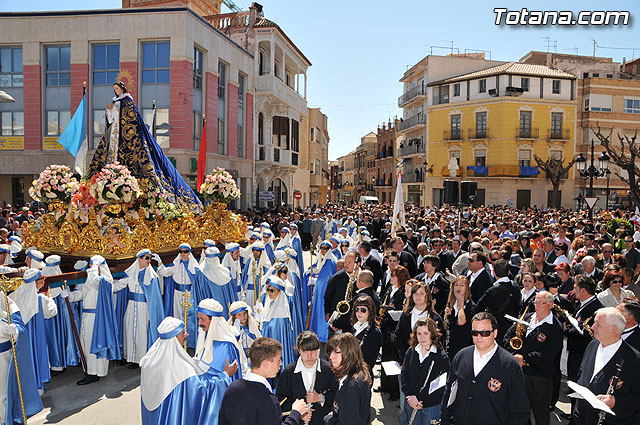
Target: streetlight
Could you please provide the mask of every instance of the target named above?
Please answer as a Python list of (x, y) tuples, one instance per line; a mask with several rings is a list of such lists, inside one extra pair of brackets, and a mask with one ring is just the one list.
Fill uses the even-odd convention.
[[(598, 158), (598, 168), (595, 167), (594, 162), (595, 158), (594, 149), (594, 141), (592, 138), (591, 143), (591, 154), (589, 167), (587, 167), (587, 160), (581, 152), (576, 160), (577, 170), (582, 178), (590, 178), (589, 187), (589, 196), (593, 196), (593, 182), (594, 178), (602, 177), (606, 175), (606, 172), (609, 168), (609, 158), (605, 151)], [(589, 211), (589, 218), (593, 219), (592, 208)]]
[(606, 209), (609, 209), (609, 205), (610, 187), (609, 185), (610, 183), (611, 172), (608, 168), (605, 172), (606, 179), (607, 179), (606, 198)]

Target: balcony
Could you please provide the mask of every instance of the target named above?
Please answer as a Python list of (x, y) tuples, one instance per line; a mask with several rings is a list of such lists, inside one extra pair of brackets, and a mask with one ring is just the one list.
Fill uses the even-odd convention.
[(472, 129), (468, 129), (468, 135), (469, 139), (491, 139), (491, 135), (488, 129), (482, 129), (470, 128)]
[(437, 95), (433, 97), (433, 105), (446, 104), (450, 103), (449, 102), (449, 94), (446, 94), (442, 95)]
[(425, 97), (427, 90), (427, 88), (423, 86), (415, 86), (406, 92), (398, 98), (398, 106), (401, 107), (420, 97)]
[(375, 185), (375, 186), (382, 187), (387, 186), (391, 186), (391, 181), (390, 179), (384, 180), (386, 179), (378, 179), (378, 180)]
[(286, 166), (298, 166), (299, 160), (299, 154), (290, 150), (286, 150), (276, 147), (272, 145), (266, 145), (264, 146), (259, 146), (258, 153), (258, 160), (264, 162), (272, 162), (279, 163)]
[(425, 152), (425, 145), (422, 141), (414, 142), (409, 141), (408, 143), (406, 140), (402, 143), (401, 143), (398, 149), (398, 157), (404, 157), (417, 154), (421, 154)]
[(256, 82), (256, 95), (266, 95), (271, 97), (279, 103), (292, 107), (300, 111), (306, 111), (307, 103), (305, 98), (293, 88), (285, 84), (280, 78), (273, 75), (273, 73), (268, 70), (264, 70), (262, 75), (255, 76)]
[[(412, 170), (414, 171), (409, 171), (402, 175), (402, 182), (405, 183), (419, 183), (424, 182), (424, 173), (419, 170)], [(417, 173), (415, 172), (418, 171)]]
[(399, 123), (398, 127), (398, 131), (402, 132), (420, 126), (424, 126), (426, 123), (426, 114), (420, 113), (413, 116), (403, 120)]
[(444, 131), (443, 134), (443, 141), (453, 141), (464, 140), (464, 132), (461, 130), (455, 130), (451, 131)]
[(537, 128), (525, 127), (516, 127), (515, 131), (515, 135), (516, 139), (538, 139), (539, 137), (539, 129)]
[(552, 130), (548, 130), (547, 136), (547, 140), (570, 140), (570, 130), (568, 129), (563, 129), (556, 131)]

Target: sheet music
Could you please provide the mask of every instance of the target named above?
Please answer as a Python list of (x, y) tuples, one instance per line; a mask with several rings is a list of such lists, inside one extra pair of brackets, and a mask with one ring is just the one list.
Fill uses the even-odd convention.
[(601, 400), (596, 397), (589, 389), (574, 382), (568, 380), (567, 384), (568, 386), (591, 405), (595, 409), (601, 410), (605, 412), (615, 416), (615, 413)]
[(442, 374), (437, 378), (430, 383), (429, 387), (429, 391), (428, 393), (429, 395), (441, 388), (443, 388), (446, 384), (448, 374), (446, 372)]
[(402, 314), (402, 310), (390, 310), (388, 312), (393, 320), (397, 322), (400, 318)]
[(458, 385), (457, 379), (456, 382), (455, 380), (451, 386), (451, 389), (447, 405), (447, 407), (450, 407), (455, 401), (457, 395)]
[(381, 363), (386, 375), (391, 376), (395, 376), (400, 375), (401, 371), (400, 367), (398, 362), (394, 361), (387, 361)]
[(583, 331), (579, 324), (579, 323), (574, 317), (569, 314), (565, 314), (565, 316), (569, 321), (572, 326), (581, 334), (579, 335), (583, 335), (584, 332)]

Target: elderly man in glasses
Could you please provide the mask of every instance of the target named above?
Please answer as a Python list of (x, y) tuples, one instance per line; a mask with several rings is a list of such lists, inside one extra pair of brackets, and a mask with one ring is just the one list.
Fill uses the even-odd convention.
[(477, 414), (482, 411), (482, 423), (520, 425), (528, 424), (530, 412), (523, 372), (514, 356), (499, 346), (496, 341), (498, 331), (495, 317), (487, 312), (479, 312), (472, 318), (472, 336), (474, 345), (462, 349), (453, 360), (447, 381), (445, 394), (443, 398), (443, 410), (441, 416), (441, 424), (450, 425), (452, 416), (456, 424), (470, 425), (478, 422)]
[(129, 369), (135, 369), (158, 337), (158, 326), (165, 317), (159, 280), (158, 276), (151, 265), (152, 254), (149, 249), (142, 249), (136, 254), (136, 259), (130, 267), (125, 270), (125, 277), (115, 282), (113, 286), (114, 293), (128, 288), (128, 301), (123, 323), (123, 331), (124, 335), (123, 342), (125, 359), (130, 362)]

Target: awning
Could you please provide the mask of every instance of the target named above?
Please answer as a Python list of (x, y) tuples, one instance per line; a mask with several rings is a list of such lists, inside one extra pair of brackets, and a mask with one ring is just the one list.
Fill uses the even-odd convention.
[(531, 167), (521, 166), (520, 169), (520, 176), (528, 176), (539, 175), (540, 173), (539, 169), (536, 167)]
[(488, 175), (488, 167), (486, 166), (468, 166), (467, 168), (473, 171), (477, 174)]

